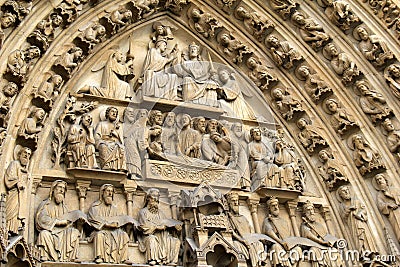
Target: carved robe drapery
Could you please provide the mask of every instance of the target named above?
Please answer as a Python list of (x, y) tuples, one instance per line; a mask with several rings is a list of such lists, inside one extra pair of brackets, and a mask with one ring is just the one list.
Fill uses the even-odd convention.
[(131, 89), (129, 84), (118, 77), (122, 76), (126, 76), (132, 74), (132, 71), (129, 66), (117, 61), (115, 58), (115, 52), (109, 58), (104, 68), (101, 84), (101, 88), (104, 88), (104, 97), (110, 97), (120, 99), (125, 99), (125, 97), (132, 97)]

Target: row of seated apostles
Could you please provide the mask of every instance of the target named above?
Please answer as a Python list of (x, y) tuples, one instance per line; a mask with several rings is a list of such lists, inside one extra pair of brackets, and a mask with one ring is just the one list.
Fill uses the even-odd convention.
[[(146, 194), (144, 206), (138, 213), (138, 220), (126, 215), (115, 205), (114, 198), (115, 190), (113, 185), (109, 184), (102, 185), (99, 192), (99, 198), (89, 207), (87, 215), (79, 210), (69, 211), (66, 205), (66, 199), (67, 183), (61, 180), (57, 180), (52, 183), (49, 195), (39, 206), (36, 215), (36, 227), (39, 232), (36, 244), (40, 248), (41, 261), (53, 261), (70, 262), (79, 261), (79, 240), (81, 233), (76, 227), (79, 223), (88, 225), (92, 230), (88, 238), (88, 242), (93, 242), (94, 262), (99, 263), (122, 263), (131, 264), (128, 249), (129, 236), (126, 229), (134, 229), (137, 235), (138, 247), (145, 257), (146, 263), (150, 265), (177, 265), (179, 261), (180, 250), (182, 243), (181, 238), (182, 222), (167, 217), (160, 206), (160, 190), (151, 187)], [(233, 237), (232, 246), (242, 253), (250, 266), (263, 266), (268, 258), (261, 258), (260, 254), (269, 254), (274, 267), (288, 260), (289, 252), (294, 251), (301, 254), (302, 248), (312, 250), (319, 255), (324, 255), (323, 250), (332, 248), (339, 239), (329, 235), (325, 226), (316, 220), (314, 205), (308, 201), (303, 206), (303, 221), (300, 227), (302, 237), (293, 237), (291, 223), (280, 214), (279, 200), (272, 196), (266, 203), (268, 214), (264, 221), (262, 233), (253, 234), (249, 222), (245, 216), (239, 213), (239, 197), (237, 193), (232, 192), (220, 197), (228, 202), (228, 209), (219, 210), (217, 215), (225, 217), (228, 224), (228, 228)], [(322, 258), (321, 261), (328, 262), (329, 258)], [(340, 265), (326, 265), (330, 266), (342, 266)]]

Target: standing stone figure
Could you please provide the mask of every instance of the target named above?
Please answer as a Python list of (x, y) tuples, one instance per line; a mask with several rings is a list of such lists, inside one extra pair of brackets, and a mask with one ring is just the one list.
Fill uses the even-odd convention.
[(190, 127), (191, 119), (190, 115), (186, 114), (178, 114), (177, 118), (178, 124), (180, 130), (178, 133), (178, 153), (194, 158), (200, 158), (202, 154), (201, 147), (202, 137), (200, 133)]
[(372, 239), (372, 235), (370, 231), (367, 223), (368, 217), (368, 213), (366, 208), (364, 204), (353, 195), (351, 193), (349, 185), (343, 185), (338, 188), (337, 193), (337, 197), (340, 203), (341, 214), (349, 229), (351, 234), (352, 238), (356, 245), (356, 249), (361, 252), (365, 251), (376, 252), (377, 250), (374, 243)]
[(277, 198), (273, 197), (266, 202), (269, 214), (264, 220), (263, 224), (262, 233), (267, 235), (277, 242), (271, 246), (270, 250), (274, 253), (270, 256), (271, 260), (272, 267), (282, 266), (289, 267), (297, 265), (289, 261), (289, 254), (292, 255), (294, 254), (301, 255), (302, 250), (299, 246), (289, 247), (289, 244), (285, 240), (285, 239), (293, 236), (292, 227), (285, 218), (279, 216), (280, 214), (279, 202)]
[(250, 170), (248, 158), (249, 152), (248, 143), (245, 137), (245, 134), (243, 130), (243, 124), (236, 122), (231, 127), (231, 140), (233, 152), (233, 156), (231, 160), (233, 168), (239, 171), (241, 177), (241, 181), (240, 186), (243, 188), (249, 188), (251, 183), (250, 178)]
[(389, 184), (387, 177), (383, 174), (377, 174), (373, 180), (373, 185), (378, 191), (376, 198), (377, 200), (377, 205), (382, 214), (387, 216), (388, 219), (399, 242), (400, 242), (400, 207), (399, 209), (400, 201), (400, 190), (396, 188)]
[(11, 235), (17, 235), (19, 230), (25, 228), (25, 220), (28, 212), (27, 207), (28, 198), (27, 193), (27, 189), (29, 182), (29, 174), (27, 173), (27, 169), (32, 152), (30, 148), (17, 146), (16, 149), (20, 149), (17, 153), (17, 160), (11, 161), (6, 170), (4, 180), (7, 191), (6, 212), (6, 227)]
[(145, 206), (139, 212), (139, 225), (138, 229), (142, 232), (142, 236), (139, 239), (139, 249), (141, 252), (145, 252), (145, 257), (148, 264), (152, 266), (157, 265), (177, 265), (179, 253), (181, 243), (179, 239), (173, 236), (171, 232), (180, 232), (182, 228), (182, 222), (167, 218), (165, 214), (160, 210), (159, 205), (160, 193), (158, 189), (154, 188), (150, 188), (147, 193), (146, 197)]
[(375, 169), (385, 168), (385, 166), (379, 153), (379, 152), (374, 149), (372, 149), (365, 139), (361, 134), (354, 134), (351, 139), (351, 147), (354, 151), (353, 153), (353, 157), (355, 164), (358, 168), (362, 176), (363, 175), (371, 172)]
[(125, 158), (125, 154), (123, 142), (123, 137), (122, 128), (118, 121), (118, 109), (114, 107), (108, 107), (105, 112), (105, 120), (99, 122), (96, 127), (95, 131), (96, 147), (99, 152), (100, 164), (102, 169), (109, 170), (122, 170), (126, 169)]
[(86, 215), (78, 210), (69, 213), (69, 210), (64, 202), (67, 189), (67, 183), (61, 180), (55, 180), (52, 184), (48, 198), (41, 203), (36, 214), (36, 227), (39, 233), (36, 245), (40, 248), (40, 257), (41, 261), (65, 261), (69, 262), (73, 261), (77, 258), (77, 254), (79, 243), (80, 232), (73, 226), (73, 223), (78, 220), (82, 220), (86, 221)]
[(110, 184), (105, 184), (101, 186), (99, 194), (99, 199), (92, 204), (88, 212), (88, 222), (95, 228), (90, 237), (90, 241), (94, 241), (94, 253), (95, 257), (94, 261), (97, 263), (123, 263), (128, 259), (127, 250), (129, 238), (128, 234), (122, 229), (121, 220), (120, 210), (113, 202), (115, 191), (114, 186)]

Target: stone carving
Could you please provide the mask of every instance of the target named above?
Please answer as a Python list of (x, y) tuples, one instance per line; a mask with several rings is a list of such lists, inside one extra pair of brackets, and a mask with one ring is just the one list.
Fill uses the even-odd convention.
[(18, 93), (19, 90), (17, 85), (13, 82), (8, 82), (5, 86), (4, 84), (3, 91), (2, 89), (3, 94), (0, 99), (0, 123), (3, 127), (7, 127), (8, 123), (8, 119), (10, 115), (10, 109), (12, 106), (15, 98)]
[(385, 69), (384, 76), (386, 80), (387, 84), (388, 83), (391, 90), (396, 97), (400, 99), (400, 65), (398, 64), (392, 64)]
[(300, 142), (303, 146), (309, 153), (313, 153), (315, 149), (328, 146), (328, 144), (324, 138), (323, 138), (319, 132), (318, 127), (314, 126), (304, 118), (300, 118), (297, 122), (297, 126), (300, 130), (299, 134), (298, 132), (298, 137)]
[(214, 0), (219, 7), (221, 7), (222, 10), (227, 13), (230, 13), (231, 9), (233, 9), (236, 4), (239, 1), (235, 0)]
[(311, 45), (314, 50), (318, 50), (324, 46), (331, 38), (324, 30), (320, 24), (313, 18), (306, 18), (303, 13), (299, 11), (296, 11), (292, 14), (291, 19), (296, 26), (300, 28), (300, 35), (305, 42)]
[(53, 67), (54, 70), (65, 79), (68, 79), (73, 71), (83, 59), (83, 50), (79, 47), (73, 46), (75, 47), (73, 47), (69, 49), (61, 55), (59, 57), (56, 61), (54, 66)]
[(384, 66), (390, 60), (394, 58), (393, 52), (390, 49), (385, 41), (380, 37), (374, 34), (369, 35), (367, 29), (363, 26), (359, 26), (355, 29), (353, 34), (359, 42), (359, 48), (360, 50), (366, 58), (368, 60), (372, 62), (377, 68)]
[(75, 168), (73, 167), (82, 168), (98, 168), (95, 152), (95, 143), (93, 121), (92, 115), (87, 113), (82, 115), (79, 124), (75, 124), (71, 126), (68, 132), (67, 141), (68, 142), (66, 155), (67, 157), (66, 162), (69, 168)]
[(216, 30), (222, 28), (222, 25), (214, 16), (207, 12), (205, 12), (196, 7), (188, 10), (188, 12), (189, 22), (192, 27), (205, 38), (213, 38), (215, 35)]
[(271, 34), (266, 39), (266, 43), (269, 47), (269, 49), (272, 55), (272, 57), (276, 64), (285, 68), (285, 69), (289, 69), (291, 68), (300, 61), (304, 59), (303, 58), (297, 50), (293, 48), (291, 44), (287, 41), (283, 40), (279, 40), (276, 36)]
[(267, 67), (265, 63), (262, 62), (258, 59), (254, 57), (250, 57), (246, 62), (247, 67), (250, 69), (248, 73), (249, 78), (262, 90), (266, 90), (273, 84), (279, 81), (276, 75), (271, 71), (272, 67)]
[(113, 170), (122, 171), (126, 169), (125, 156), (125, 149), (123, 143), (123, 137), (122, 128), (118, 121), (118, 109), (114, 107), (108, 107), (105, 112), (105, 116), (97, 125), (95, 129), (95, 133), (96, 147), (99, 151), (99, 155), (100, 165), (102, 169), (109, 170)]
[(2, 29), (18, 26), (22, 21), (30, 12), (32, 8), (32, 1), (30, 0), (6, 0), (3, 4), (1, 8), (2, 11), (4, 12), (1, 17), (1, 23)]
[(370, 116), (373, 123), (376, 123), (385, 119), (393, 115), (393, 111), (387, 104), (385, 99), (382, 94), (376, 91), (371, 89), (369, 83), (365, 79), (355, 82), (355, 89), (362, 94), (361, 95), (359, 101), (360, 101), (360, 105), (365, 114)]
[(73, 0), (75, 1), (68, 0), (64, 0), (55, 8), (55, 12), (59, 14), (63, 19), (66, 24), (70, 24), (76, 20), (80, 12), (83, 8), (83, 5), (89, 0)]
[(186, 114), (178, 114), (177, 121), (179, 129), (178, 136), (178, 154), (182, 154), (194, 158), (202, 158), (202, 153), (201, 148), (202, 136), (199, 132), (195, 130), (190, 127), (191, 119), (190, 115)]
[(150, 96), (174, 100), (178, 100), (177, 92), (178, 88), (178, 77), (175, 73), (171, 73), (168, 68), (175, 59), (176, 61), (179, 50), (176, 45), (170, 53), (165, 53), (167, 48), (167, 41), (162, 38), (156, 42), (154, 47), (149, 47), (144, 63), (141, 78), (142, 85), (141, 89), (144, 96)]
[(93, 23), (93, 24), (83, 30), (80, 30), (83, 32), (75, 39), (77, 42), (78, 46), (82, 48), (83, 49), (85, 53), (89, 53), (98, 43), (102, 42), (106, 34), (106, 28), (102, 25), (97, 23)]
[(252, 53), (247, 45), (246, 45), (241, 41), (234, 37), (230, 32), (223, 31), (219, 34), (217, 39), (221, 49), (223, 52), (225, 54), (232, 59), (233, 62), (237, 64), (242, 63), (244, 55), (249, 55)]
[(340, 53), (337, 47), (332, 43), (328, 43), (323, 49), (324, 56), (329, 60), (332, 68), (336, 73), (338, 75), (342, 77), (342, 81), (344, 85), (348, 85), (354, 82), (356, 78), (362, 74), (355, 63), (351, 60), (347, 54), (343, 52)]
[[(164, 153), (166, 154), (177, 155), (178, 149), (178, 131), (176, 123), (176, 114), (173, 112), (169, 112), (165, 115), (161, 136), (161, 140), (163, 147)], [(205, 119), (203, 118), (204, 119), (204, 123), (205, 123)]]
[(296, 9), (299, 5), (299, 4), (292, 0), (270, 0), (269, 2), (273, 10), (276, 12), (285, 20), (289, 18), (291, 13), (296, 10)]
[(341, 185), (345, 184), (349, 182), (347, 177), (345, 176), (342, 168), (344, 165), (337, 161), (334, 157), (329, 151), (325, 150), (321, 150), (318, 155), (319, 159), (324, 165), (318, 166), (318, 170), (327, 187), (331, 191), (337, 188)]
[(90, 241), (94, 243), (94, 254), (96, 263), (122, 263), (126, 262), (128, 258), (127, 251), (129, 236), (123, 229), (124, 225), (137, 224), (133, 219), (125, 215), (121, 215), (121, 212), (113, 202), (115, 191), (114, 186), (110, 184), (105, 184), (101, 186), (99, 194), (99, 199), (91, 205), (88, 211), (88, 222), (95, 228), (90, 237)]
[(15, 160), (11, 161), (5, 172), (4, 179), (5, 186), (7, 190), (7, 199), (5, 208), (6, 222), (6, 228), (10, 235), (17, 235), (22, 230), (24, 230), (27, 223), (26, 219), (28, 215), (28, 194), (27, 189), (29, 185), (30, 176), (27, 170), (32, 152), (30, 148), (26, 147), (16, 146), (14, 150), (16, 156)]
[(270, 256), (272, 256), (271, 261), (272, 266), (288, 266), (286, 267), (297, 266), (295, 262), (289, 261), (289, 255), (301, 255), (302, 250), (298, 245), (290, 246), (285, 239), (289, 238), (294, 236), (292, 232), (292, 226), (288, 222), (288, 220), (284, 219), (280, 214), (279, 202), (277, 198), (272, 197), (266, 202), (268, 214), (266, 218), (264, 219), (262, 229), (262, 233), (267, 235), (273, 239), (276, 243), (271, 246), (270, 250), (275, 252)]
[(318, 74), (311, 74), (310, 68), (308, 66), (304, 65), (300, 65), (296, 70), (296, 74), (300, 80), (304, 80), (305, 81), (304, 86), (304, 88), (311, 97), (313, 101), (317, 103), (319, 102), (329, 95), (332, 94), (332, 90), (325, 81), (320, 78)]
[(361, 134), (356, 134), (351, 137), (350, 142), (350, 147), (353, 151), (353, 157), (355, 164), (359, 170), (362, 176), (363, 175), (373, 172), (375, 170), (381, 170), (386, 168), (379, 153), (376, 149), (371, 148), (365, 139)]
[(400, 211), (399, 207), (400, 201), (400, 190), (394, 187), (389, 182), (385, 174), (377, 174), (374, 178), (372, 182), (375, 188), (378, 192), (376, 198), (378, 207), (380, 211), (383, 215), (387, 216), (390, 223), (398, 241), (400, 241), (400, 215), (399, 211)]
[(332, 126), (340, 135), (344, 135), (354, 129), (359, 127), (352, 115), (347, 112), (346, 109), (342, 108), (340, 104), (336, 99), (331, 98), (325, 101), (325, 103), (324, 108), (326, 108), (326, 112), (331, 115), (330, 120), (330, 122)]
[(267, 19), (261, 17), (257, 12), (251, 11), (243, 6), (239, 6), (236, 10), (236, 14), (235, 12), (237, 18), (243, 21), (245, 29), (259, 41), (261, 42), (264, 38), (266, 34), (272, 31), (275, 27), (275, 26), (272, 22)]
[(245, 101), (244, 94), (248, 97), (252, 97), (248, 83), (237, 73), (227, 68), (222, 67), (218, 69), (218, 75), (220, 83), (220, 88), (219, 86), (221, 97), (220, 101), (222, 108), (226, 111), (227, 115), (232, 117), (250, 120), (255, 120), (256, 116), (251, 106)]
[(177, 15), (181, 15), (181, 13), (185, 6), (188, 5), (189, 1), (190, 0), (167, 0), (165, 4), (165, 8), (172, 11), (173, 13)]
[(203, 135), (202, 140), (200, 133), (196, 133), (201, 143), (201, 154), (203, 159), (222, 165), (227, 165), (230, 160), (231, 160), (232, 156), (230, 149), (231, 149), (231, 140), (221, 132), (218, 131), (218, 128), (221, 128), (221, 124), (215, 119), (212, 119), (207, 122), (206, 131), (207, 134)]
[(1, 149), (3, 145), (4, 141), (5, 140), (7, 136), (7, 132), (5, 128), (1, 127), (0, 128), (0, 155), (2, 154), (2, 150)]
[(356, 249), (361, 252), (366, 251), (373, 252), (377, 252), (377, 249), (372, 239), (372, 235), (367, 223), (368, 219), (368, 212), (366, 207), (364, 203), (357, 199), (350, 189), (350, 185), (343, 185), (338, 188), (337, 193), (337, 198), (340, 203), (341, 214), (349, 229), (351, 234), (352, 238), (356, 245)]
[(251, 141), (248, 146), (249, 154), (249, 158), (251, 169), (251, 176), (253, 187), (265, 186), (266, 187), (280, 187), (281, 183), (279, 175), (279, 169), (274, 163), (274, 154), (273, 147), (268, 144), (265, 139), (263, 141), (262, 134), (260, 128), (254, 128), (250, 129)]
[(395, 128), (392, 122), (389, 118), (387, 118), (382, 122), (382, 126), (385, 131), (387, 136), (386, 138), (389, 149), (392, 153), (396, 154), (399, 160), (400, 160), (400, 130)]
[(52, 41), (54, 40), (55, 30), (60, 27), (63, 22), (63, 18), (57, 14), (53, 13), (47, 19), (40, 21), (36, 27), (36, 29), (28, 36), (27, 41), (31, 44), (36, 46), (40, 48), (42, 52), (46, 51), (49, 47)]
[(229, 210), (228, 214), (229, 222), (232, 228), (233, 244), (240, 252), (244, 254), (246, 258), (251, 262), (251, 266), (258, 267), (266, 263), (262, 261), (261, 253), (264, 253), (264, 245), (261, 241), (256, 238), (252, 238), (250, 237), (259, 235), (251, 233), (250, 224), (246, 217), (239, 213), (239, 197), (237, 193), (230, 193), (227, 197), (229, 205)]
[(46, 111), (41, 108), (40, 108), (33, 106), (30, 110), (28, 117), (23, 120), (18, 130), (18, 136), (21, 137), (27, 141), (27, 142), (32, 143), (35, 148), (38, 140), (38, 135), (42, 129), (43, 127), (43, 123), (45, 119), (46, 115)]
[(20, 49), (15, 50), (9, 54), (8, 59), (7, 66), (7, 70), (5, 76), (7, 80), (11, 81), (23, 86), (27, 79), (28, 75), (32, 68), (34, 63), (34, 60), (40, 57), (41, 53), (39, 48), (35, 46), (31, 46), (24, 50), (18, 50)]
[(52, 183), (49, 194), (49, 197), (41, 202), (36, 213), (36, 227), (39, 232), (36, 245), (40, 248), (40, 261), (72, 262), (77, 259), (77, 255), (79, 244), (80, 231), (74, 227), (73, 223), (83, 222), (87, 221), (85, 214), (78, 210), (70, 211), (69, 210), (65, 202), (65, 197), (67, 190), (67, 183), (61, 180), (57, 180)]
[(280, 88), (276, 88), (271, 91), (272, 97), (276, 104), (278, 109), (282, 116), (285, 120), (290, 121), (296, 116), (304, 112), (304, 110), (300, 101), (296, 99), (293, 98), (288, 91)]
[(48, 75), (49, 77), (44, 81), (42, 83), (39, 87), (34, 93), (35, 98), (39, 105), (42, 104), (51, 108), (55, 100), (61, 92), (61, 88), (63, 84), (64, 80), (63, 79), (60, 75), (56, 74), (51, 74), (53, 75)]
[(249, 160), (249, 152), (248, 143), (246, 139), (245, 134), (243, 130), (243, 125), (240, 123), (234, 123), (231, 127), (230, 139), (232, 144), (232, 151), (233, 155), (230, 162), (231, 163), (230, 167), (239, 171), (241, 178), (240, 186), (244, 189), (250, 189), (250, 172), (248, 158)]
[(177, 265), (181, 241), (176, 237), (174, 237), (175, 233), (179, 234), (182, 228), (182, 223), (173, 219), (168, 218), (159, 208), (160, 193), (158, 189), (150, 188), (147, 193), (144, 207), (139, 212), (139, 224), (138, 229), (142, 232), (142, 236), (139, 239), (139, 249), (141, 252), (145, 252), (145, 257), (148, 264), (152, 266), (157, 265)]
[(183, 101), (188, 102), (216, 107), (220, 107), (217, 98), (217, 91), (218, 85), (217, 81), (213, 80), (212, 77), (216, 72), (211, 61), (209, 53), (208, 54), (210, 61), (204, 61), (200, 53), (200, 46), (193, 42), (188, 47), (188, 51), (187, 55), (183, 54), (181, 58), (178, 59), (178, 65), (174, 66), (174, 72), (183, 78), (182, 83), (182, 95)]
[(348, 3), (348, 2), (341, 0), (334, 0), (336, 1), (331, 1), (328, 8), (326, 9), (326, 13), (330, 21), (337, 26), (343, 31), (345, 31), (351, 28), (352, 26), (360, 21), (359, 17), (355, 14)]
[(109, 31), (111, 35), (115, 35), (118, 31), (128, 23), (131, 22), (133, 16), (132, 11), (128, 10), (125, 6), (121, 5), (119, 8), (112, 11), (100, 20), (100, 23), (106, 27), (108, 33)]

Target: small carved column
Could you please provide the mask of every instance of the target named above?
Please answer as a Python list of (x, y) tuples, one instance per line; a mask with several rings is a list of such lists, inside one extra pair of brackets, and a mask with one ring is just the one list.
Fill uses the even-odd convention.
[(171, 210), (172, 218), (176, 220), (178, 219), (177, 212), (177, 202), (179, 197), (179, 193), (175, 192), (170, 192), (168, 196), (169, 197), (170, 205)]
[(133, 217), (133, 196), (134, 196), (137, 189), (137, 183), (131, 180), (127, 180), (125, 184), (124, 185), (124, 193), (126, 197), (127, 211), (127, 215)]
[(259, 196), (255, 194), (253, 194), (247, 199), (247, 203), (249, 207), (252, 217), (253, 223), (255, 230), (256, 233), (261, 233), (261, 230), (257, 214), (257, 211), (260, 200)]
[(78, 194), (79, 200), (79, 209), (83, 212), (84, 212), (85, 206), (85, 200), (87, 195), (87, 191), (90, 190), (90, 186), (91, 182), (90, 181), (78, 180), (76, 182), (76, 189)]
[(329, 207), (330, 206), (322, 206), (321, 209), (323, 217), (326, 223), (327, 228), (330, 229), (331, 229), (330, 234), (332, 235), (336, 235), (336, 228), (333, 224), (332, 222), (331, 213)]
[(297, 226), (296, 215), (296, 210), (298, 203), (295, 201), (288, 201), (286, 204), (287, 209), (289, 214), (292, 226), (294, 233), (294, 235), (299, 237), (300, 236), (299, 227)]
[[(29, 204), (30, 205), (29, 210), (29, 218), (35, 218), (35, 213), (34, 215), (35, 210), (35, 206), (37, 190), (41, 185), (42, 178), (40, 177), (33, 177), (31, 187), (31, 193), (30, 200), (31, 200)], [(27, 236), (24, 237), (27, 238), (29, 244), (34, 242), (35, 223), (30, 223), (26, 226), (27, 228)]]

